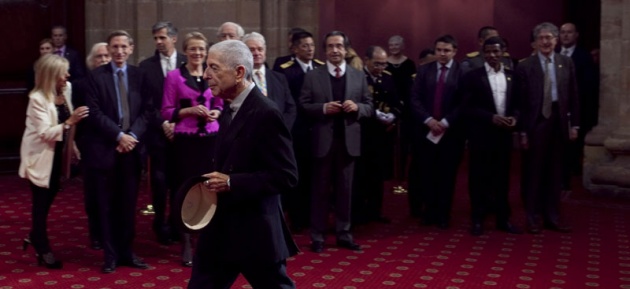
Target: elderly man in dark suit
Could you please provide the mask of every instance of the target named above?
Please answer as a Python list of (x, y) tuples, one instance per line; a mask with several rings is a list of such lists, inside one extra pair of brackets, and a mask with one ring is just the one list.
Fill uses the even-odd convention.
[(67, 40), (67, 30), (64, 26), (58, 25), (51, 28), (51, 37), (53, 41), (54, 46), (53, 53), (64, 57), (69, 60), (70, 66), (69, 70), (70, 76), (69, 80), (72, 81), (80, 79), (86, 76), (86, 71), (84, 59), (79, 55), (78, 51), (70, 47), (66, 44)]
[(580, 174), (582, 169), (584, 142), (586, 134), (597, 124), (598, 120), (599, 100), (597, 88), (598, 78), (595, 65), (589, 51), (577, 45), (579, 33), (574, 23), (565, 23), (560, 28), (560, 39), (561, 47), (555, 51), (563, 55), (570, 57), (575, 65), (575, 70), (580, 106), (580, 127), (576, 141), (570, 144), (565, 163), (564, 182), (563, 186), (567, 193), (570, 191), (570, 185), (571, 177), (575, 174)]
[[(308, 118), (305, 114), (303, 109), (298, 106), (296, 119), (292, 129), (293, 143), (294, 150), (299, 171), (302, 176), (310, 176), (300, 178), (296, 191), (292, 194), (287, 195), (287, 201), (285, 209), (287, 210), (292, 231), (299, 232), (309, 227), (310, 221), (310, 198), (312, 169), (312, 154)], [(278, 69), (273, 69), (285, 75), (288, 82), (292, 97), (298, 103), (300, 94), (306, 73), (318, 67), (322, 66), (324, 62), (314, 58), (316, 47), (312, 34), (306, 31), (302, 31), (292, 34), (292, 49), (294, 58), (280, 64)]]
[(509, 222), (511, 211), (509, 201), (509, 192), (510, 162), (512, 147), (512, 133), (517, 123), (516, 103), (512, 93), (513, 83), (513, 71), (502, 64), (501, 59), (506, 43), (499, 37), (494, 36), (485, 40), (483, 44), (483, 54), (485, 61), (483, 66), (472, 70), (465, 75), (462, 84), (463, 98), (465, 103), (464, 114), (466, 120), (469, 154), (469, 191), (471, 203), (471, 214), (472, 226), (470, 232), (474, 237), (484, 233), (483, 224), (487, 214), (496, 213), (496, 229), (511, 233), (523, 233)]
[(570, 228), (560, 219), (560, 194), (562, 186), (563, 159), (569, 141), (577, 138), (579, 126), (579, 104), (574, 65), (570, 58), (554, 52), (559, 32), (555, 25), (546, 22), (534, 27), (533, 34), (537, 52), (520, 63), (516, 71), (515, 80), (515, 91), (519, 100), (519, 126), (521, 130), (521, 145), (523, 146), (522, 193), (527, 219), (528, 233), (541, 234), (541, 216), (544, 228), (562, 232), (569, 232)]
[(396, 89), (396, 84), (390, 72), (385, 70), (387, 66), (387, 53), (381, 46), (369, 46), (364, 59), (365, 66), (363, 70), (368, 86), (373, 98), (374, 110), (375, 117), (364, 120), (361, 125), (361, 155), (357, 160), (355, 168), (355, 178), (354, 182), (352, 214), (354, 224), (373, 222), (390, 223), (389, 219), (383, 216), (382, 209), (384, 190), (384, 182), (389, 168), (393, 167), (394, 152), (393, 148), (396, 135), (395, 122), (402, 114), (402, 104)]
[[(171, 22), (161, 21), (154, 24), (152, 28), (153, 38), (156, 46), (156, 50), (154, 55), (142, 61), (139, 65), (146, 75), (147, 79), (145, 87), (145, 92), (152, 100), (151, 114), (148, 123), (146, 141), (146, 147), (150, 160), (150, 167), (152, 202), (155, 213), (152, 228), (157, 237), (158, 242), (167, 245), (172, 243), (173, 239), (178, 239), (179, 231), (175, 227), (172, 214), (166, 223), (166, 208), (167, 200), (174, 200), (173, 195), (177, 188), (171, 188), (172, 174), (168, 169), (173, 167), (171, 158), (172, 150), (169, 138), (173, 137), (174, 123), (162, 118), (160, 111), (162, 105), (164, 81), (167, 73), (178, 68), (186, 62), (186, 56), (177, 52), (175, 45), (177, 41), (177, 29)], [(171, 189), (171, 197), (168, 196), (168, 189)]]
[(327, 60), (325, 65), (306, 74), (299, 101), (312, 123), (311, 132), (312, 152), (315, 159), (312, 185), (311, 222), (311, 250), (315, 252), (323, 252), (325, 236), (327, 230), (329, 202), (333, 193), (335, 216), (335, 229), (338, 246), (352, 250), (360, 250), (360, 245), (354, 242), (350, 229), (351, 225), (351, 197), (355, 159), (360, 155), (361, 130), (360, 121), (373, 115), (372, 101), (364, 74), (346, 64), (345, 58), (350, 41), (342, 31), (332, 31), (325, 36), (324, 44)]
[(220, 128), (216, 146), (214, 167), (216, 171), (203, 175), (209, 179), (204, 183), (218, 195), (218, 205), (212, 221), (201, 231), (193, 264), (192, 274), (188, 288), (229, 288), (241, 272), (253, 288), (296, 288), (286, 272), (286, 259), (298, 253), (284, 220), (279, 195), (290, 191), (297, 182), (297, 169), (291, 145), (290, 133), (273, 101), (263, 95), (252, 81), (253, 57), (247, 46), (240, 41), (226, 40), (211, 46), (207, 58), (207, 67), (204, 76), (214, 95), (223, 99), (228, 103), (220, 118)]
[(282, 114), (288, 129), (291, 130), (296, 117), (296, 103), (291, 95), (286, 77), (281, 73), (265, 68), (266, 54), (266, 45), (264, 36), (256, 32), (251, 33), (244, 35), (242, 40), (248, 47), (252, 53), (254, 63), (253, 78), (257, 86), (264, 95), (272, 99)]
[(112, 58), (111, 63), (97, 68), (91, 73), (88, 80), (90, 89), (86, 97), (86, 102), (91, 111), (85, 130), (85, 149), (82, 154), (87, 170), (86, 181), (94, 184), (98, 198), (104, 253), (103, 273), (113, 273), (118, 265), (124, 265), (145, 269), (149, 267), (133, 254), (132, 248), (135, 232), (135, 212), (141, 169), (140, 142), (146, 131), (147, 108), (151, 101), (141, 93), (145, 81), (143, 72), (138, 68), (127, 63), (127, 59), (133, 52), (133, 38), (125, 31), (119, 30), (111, 33), (107, 40), (109, 52)]
[(464, 134), (460, 121), (461, 107), (462, 103), (461, 98), (457, 91), (459, 87), (462, 72), (458, 64), (453, 58), (457, 52), (457, 42), (451, 35), (443, 35), (434, 42), (437, 61), (423, 65), (418, 68), (411, 94), (410, 102), (411, 106), (411, 117), (414, 123), (413, 130), (412, 162), (409, 174), (409, 203), (412, 216), (423, 217), (423, 225), (435, 225), (444, 230), (449, 227), (451, 207), (456, 179), (457, 169), (462, 157), (464, 148)]

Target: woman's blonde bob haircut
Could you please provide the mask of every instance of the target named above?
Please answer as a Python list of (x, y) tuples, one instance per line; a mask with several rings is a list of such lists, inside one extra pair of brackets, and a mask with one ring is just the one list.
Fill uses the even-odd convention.
[(63, 57), (53, 54), (48, 54), (39, 58), (35, 64), (35, 86), (31, 92), (39, 91), (46, 96), (49, 101), (54, 101), (54, 97), (59, 93), (56, 90), (57, 81), (67, 73), (69, 68), (69, 61)]

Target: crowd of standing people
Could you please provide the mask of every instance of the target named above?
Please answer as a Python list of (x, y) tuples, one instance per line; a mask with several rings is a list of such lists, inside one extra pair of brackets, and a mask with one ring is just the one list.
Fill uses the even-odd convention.
[[(580, 170), (584, 136), (597, 122), (596, 74), (592, 58), (576, 44), (579, 35), (574, 24), (541, 23), (532, 30), (532, 55), (519, 61), (509, 55), (506, 42), (492, 26), (479, 29), (479, 51), (468, 53), (462, 62), (455, 61), (459, 42), (451, 35), (438, 36), (431, 47), (422, 51), (417, 64), (404, 54), (404, 39), (397, 35), (390, 37), (387, 47), (369, 46), (361, 58), (351, 47), (349, 36), (340, 31), (331, 31), (320, 41), (326, 60), (316, 60), (317, 41), (310, 32), (294, 27), (288, 34), (289, 55), (279, 57), (270, 69), (267, 62), (265, 37), (257, 32), (246, 33), (240, 25), (228, 21), (218, 28), (216, 44), (199, 32), (187, 33), (181, 42), (175, 25), (163, 20), (151, 27), (156, 53), (135, 66), (128, 62), (134, 51), (134, 38), (124, 30), (113, 31), (104, 42), (94, 44), (85, 62), (66, 43), (66, 28), (53, 26), (50, 39), (43, 39), (39, 48), (41, 55), (34, 66), (21, 151), (20, 176), (29, 180), (32, 192), (32, 227), (23, 247), (34, 246), (38, 263), (52, 269), (63, 268), (63, 262), (55, 258), (48, 242), (46, 219), (63, 178), (68, 178), (72, 160), (80, 159), (91, 249), (103, 250), (103, 273), (114, 273), (117, 267), (150, 268), (133, 250), (137, 199), (143, 168), (150, 174), (152, 203), (155, 213), (152, 228), (159, 244), (181, 243), (181, 266), (193, 267), (189, 288), (228, 288), (241, 272), (255, 288), (295, 288), (286, 271), (286, 259), (298, 252), (290, 233), (310, 229), (311, 252), (323, 252), (331, 226), (338, 247), (356, 251), (363, 248), (353, 239), (352, 227), (371, 222), (390, 223), (382, 211), (385, 180), (402, 175), (409, 187), (396, 187), (396, 192), (408, 192), (409, 214), (422, 224), (448, 230), (458, 168), (467, 147), (469, 157), (470, 235), (482, 236), (486, 219), (494, 214), (496, 229), (512, 234), (572, 231), (559, 210), (563, 191), (570, 190), (570, 175)], [(177, 203), (179, 187), (191, 177), (206, 177), (205, 186), (218, 196), (217, 211), (211, 223), (197, 234), (183, 229)], [(515, 146), (522, 150), (521, 194), (527, 220), (524, 229), (512, 223), (509, 199), (510, 160)]]

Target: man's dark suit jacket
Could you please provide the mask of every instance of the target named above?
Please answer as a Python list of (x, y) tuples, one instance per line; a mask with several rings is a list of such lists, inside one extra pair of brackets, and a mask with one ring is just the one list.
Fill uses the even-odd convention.
[[(428, 126), (424, 123), (426, 119), (433, 116), (434, 99), (438, 73), (438, 61), (419, 66), (412, 89), (410, 101), (412, 118), (415, 124), (415, 129), (414, 138), (418, 141), (425, 138), (429, 131)], [(458, 123), (460, 119), (461, 111), (461, 95), (457, 93), (458, 87), (462, 73), (458, 63), (454, 61), (449, 70), (443, 92), (443, 96), (441, 106), (441, 115), (450, 123), (444, 138), (446, 138), (455, 133), (462, 133)]]
[(285, 123), (290, 130), (291, 130), (295, 121), (297, 111), (295, 102), (291, 94), (287, 80), (283, 74), (267, 69), (265, 75), (267, 87), (267, 94), (269, 98), (273, 100), (282, 114)]
[(296, 254), (298, 250), (285, 223), (280, 202), (280, 195), (291, 191), (298, 181), (297, 169), (291, 142), (291, 135), (274, 103), (263, 95), (255, 86), (244, 101), (229, 126), (225, 126), (224, 118), (229, 117), (229, 113), (223, 113), (220, 120), (221, 126), (217, 140), (213, 169), (230, 176), (231, 191), (218, 193), (218, 201), (216, 213), (208, 226), (202, 230), (196, 253), (192, 281), (196, 274), (203, 276), (206, 270), (211, 270), (209, 264), (219, 264), (226, 260), (233, 264), (244, 262), (254, 262), (266, 264), (274, 264)]
[[(515, 76), (516, 80), (515, 92), (519, 101), (520, 124), (519, 128), (529, 135), (535, 127), (536, 122), (541, 115), (544, 93), (544, 74), (538, 54), (534, 54), (521, 62), (517, 68)], [(580, 126), (579, 119), (579, 102), (577, 92), (577, 86), (573, 61), (567, 57), (554, 52), (554, 62), (555, 67), (559, 110), (562, 127), (567, 128), (562, 130), (562, 136), (568, 141), (569, 126)]]
[(581, 131), (586, 132), (596, 125), (598, 121), (599, 103), (599, 94), (598, 87), (599, 77), (596, 73), (596, 68), (590, 53), (582, 47), (577, 46), (571, 56), (575, 66), (575, 71), (580, 104), (580, 113), (581, 119), (580, 121)]
[[(166, 141), (161, 125), (165, 121), (161, 116), (161, 111), (163, 95), (164, 81), (165, 77), (162, 68), (160, 58), (160, 52), (156, 50), (154, 55), (140, 62), (139, 66), (144, 72), (147, 79), (144, 93), (150, 97), (151, 101), (151, 112), (149, 113), (147, 139), (146, 137), (146, 142), (151, 145), (164, 146)], [(177, 52), (177, 65), (173, 68), (176, 69), (185, 64), (187, 60), (184, 54)]]
[[(469, 142), (469, 146), (473, 146), (480, 149), (493, 150), (493, 148), (511, 148), (512, 137), (511, 136), (511, 130), (496, 126), (493, 122), (493, 117), (497, 112), (492, 90), (488, 77), (487, 68), (483, 66), (472, 70), (464, 76), (462, 89), (465, 108), (467, 135)], [(518, 112), (515, 107), (519, 104), (515, 101), (512, 91), (514, 80), (513, 71), (509, 69), (504, 69), (507, 85), (506, 90), (505, 117), (515, 117), (518, 124)]]
[(85, 60), (79, 55), (78, 51), (75, 50), (66, 45), (64, 56), (69, 62), (70, 66), (69, 68), (70, 78), (71, 81), (76, 80), (83, 78), (87, 75), (86, 72)]
[[(89, 76), (90, 91), (85, 99), (90, 111), (85, 132), (85, 138), (86, 148), (82, 155), (86, 165), (90, 168), (103, 169), (111, 169), (114, 165), (117, 152), (116, 148), (118, 144), (116, 139), (121, 130), (119, 123), (119, 114), (113, 70), (110, 63), (96, 68)], [(145, 80), (143, 71), (133, 65), (127, 65), (128, 88), (128, 94), (130, 114), (130, 129), (123, 133), (133, 133), (141, 142), (147, 128), (146, 111), (150, 104), (148, 99), (141, 93)], [(139, 158), (139, 149), (134, 149), (131, 153), (137, 153)]]
[[(333, 95), (329, 72), (328, 72), (326, 64), (307, 73), (305, 77), (299, 101), (305, 112), (313, 122), (311, 135), (313, 156), (319, 158), (326, 156), (332, 147), (333, 139), (333, 129), (334, 117), (324, 114), (323, 104), (333, 101)], [(373, 116), (374, 112), (371, 95), (367, 87), (367, 83), (363, 72), (346, 65), (345, 78), (346, 76), (345, 100), (351, 100), (356, 103), (358, 107), (358, 111), (354, 113), (343, 113), (345, 118), (345, 143), (348, 155), (354, 157), (360, 156), (361, 131), (360, 120), (366, 118)]]

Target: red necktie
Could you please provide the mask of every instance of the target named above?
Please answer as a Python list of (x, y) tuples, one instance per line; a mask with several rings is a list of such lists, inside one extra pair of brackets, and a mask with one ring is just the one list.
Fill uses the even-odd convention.
[(434, 99), (433, 114), (433, 118), (439, 121), (442, 117), (442, 99), (445, 81), (446, 75), (446, 73), (448, 69), (445, 65), (441, 65), (438, 80), (435, 91)]
[(340, 71), (341, 73), (341, 69), (339, 67), (335, 67), (335, 76), (336, 78), (340, 78), (341, 76)]

